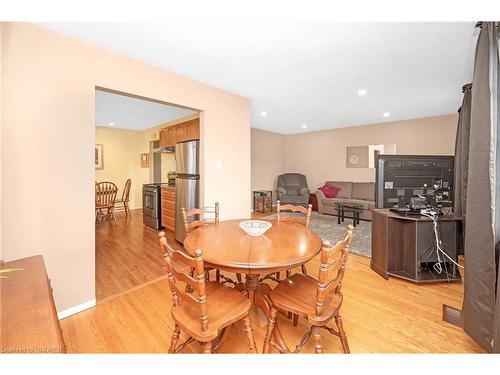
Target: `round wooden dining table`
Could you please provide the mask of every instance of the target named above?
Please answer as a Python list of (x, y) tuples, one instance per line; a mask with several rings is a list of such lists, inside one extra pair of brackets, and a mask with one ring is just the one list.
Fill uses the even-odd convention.
[[(264, 220), (271, 223), (272, 227), (261, 236), (249, 236), (238, 224), (246, 219), (222, 221), (198, 227), (187, 235), (184, 241), (184, 249), (194, 256), (196, 249), (201, 249), (203, 253), (203, 258), (206, 265), (222, 270), (246, 275), (244, 287), (253, 305), (263, 311), (267, 320), (271, 319), (271, 301), (269, 297), (271, 289), (266, 283), (260, 283), (260, 278), (269, 274), (286, 270), (301, 266), (317, 255), (321, 251), (322, 242), (319, 236), (304, 226), (294, 223), (272, 220)], [(283, 338), (278, 325), (276, 325), (272, 335), (279, 346), (290, 351)], [(225, 333), (225, 328), (212, 347), (216, 351)]]
[(202, 249), (205, 264), (221, 270), (237, 273), (246, 274), (245, 288), (252, 300), (259, 285), (259, 278), (272, 273), (290, 269), (301, 266), (317, 255), (321, 249), (322, 243), (320, 237), (307, 228), (299, 224), (273, 220), (264, 220), (271, 223), (272, 227), (261, 236), (251, 236), (238, 226), (242, 220), (221, 221), (208, 225), (201, 226), (187, 235), (184, 241), (184, 247), (190, 254), (194, 254), (197, 249)]

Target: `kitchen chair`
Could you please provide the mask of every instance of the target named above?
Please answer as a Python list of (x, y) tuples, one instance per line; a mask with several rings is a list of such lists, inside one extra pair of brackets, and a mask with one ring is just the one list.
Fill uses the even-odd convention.
[(183, 207), (182, 212), (185, 230), (186, 234), (192, 231), (198, 227), (204, 225), (219, 222), (219, 204), (220, 203), (216, 202), (214, 207), (195, 208), (188, 211)]
[[(312, 335), (315, 343), (315, 353), (322, 353), (323, 349), (320, 342), (321, 334), (321, 328), (334, 335), (339, 337), (345, 354), (350, 352), (340, 313), (343, 297), (341, 290), (349, 248), (352, 241), (352, 226), (348, 225), (346, 237), (334, 246), (324, 240), (321, 255), (321, 261), (319, 269), (319, 276), (317, 280), (308, 275), (295, 274), (281, 283), (265, 297), (272, 306), (264, 344), (263, 352), (267, 354), (271, 345), (281, 352), (291, 352), (288, 348), (284, 348), (272, 340), (272, 336), (276, 323), (276, 316), (279, 310), (285, 311), (307, 319), (312, 328), (305, 334), (293, 352), (299, 352)], [(326, 326), (328, 323), (334, 319), (338, 330)], [(336, 270), (336, 276), (328, 282), (329, 272)]]
[[(217, 282), (206, 282), (202, 250), (198, 249), (194, 258), (181, 251), (172, 249), (163, 235), (160, 239), (160, 245), (164, 252), (169, 285), (174, 304), (171, 310), (172, 317), (175, 323), (175, 328), (173, 332), (169, 353), (177, 353), (194, 340), (198, 341), (202, 346), (203, 353), (212, 353), (217, 339), (225, 328), (230, 325), (242, 320), (248, 340), (251, 353), (257, 353), (253, 332), (250, 322), (249, 313), (251, 306), (250, 300), (236, 289), (225, 286)], [(177, 346), (181, 329), (190, 337), (183, 343)], [(190, 275), (191, 269), (195, 270), (194, 275)], [(180, 286), (181, 282), (187, 287)], [(192, 292), (186, 292), (188, 288)]]
[[(194, 268), (192, 268), (183, 263), (176, 262), (176, 267), (178, 271), (180, 271), (190, 273), (190, 276), (193, 276), (194, 272)], [(164, 253), (163, 244), (162, 246), (163, 240), (160, 239), (164, 238), (168, 242), (166, 238), (166, 234), (163, 230), (158, 233), (158, 236), (160, 240), (160, 253)], [(189, 293), (193, 292), (192, 291), (192, 288), (188, 285), (186, 285), (186, 287), (185, 291)]]
[[(305, 226), (307, 228), (309, 227), (312, 210), (312, 206), (310, 203), (307, 208), (300, 206), (296, 206), (288, 204), (284, 205), (281, 205), (279, 199), (277, 202), (277, 221), (294, 223)], [(285, 216), (281, 215), (282, 211), (298, 212), (306, 215), (305, 219), (300, 218), (292, 216)], [(274, 275), (267, 275), (262, 279), (270, 279), (280, 283), (280, 273), (278, 272)], [(301, 266), (302, 273), (307, 274), (307, 270), (305, 265)], [(287, 270), (286, 273), (287, 278), (291, 276), (291, 270)]]
[[(309, 227), (312, 210), (312, 206), (310, 203), (307, 208), (300, 206), (296, 206), (288, 204), (281, 205), (279, 199), (277, 202), (277, 220), (279, 221), (295, 223), (305, 226), (307, 228)], [(306, 215), (306, 219), (303, 219), (291, 216), (284, 216), (280, 214), (283, 211), (299, 212)]]
[(103, 219), (108, 219), (112, 218), (116, 224), (116, 220), (114, 214), (114, 210), (116, 197), (118, 189), (114, 183), (110, 182), (100, 182), (95, 184), (95, 205), (96, 223)]
[(131, 185), (131, 179), (127, 179), (126, 183), (125, 184), (124, 189), (122, 193), (122, 197), (116, 200), (115, 203), (117, 205), (123, 204), (123, 207), (125, 211), (127, 217), (128, 217), (130, 212), (129, 207), (129, 197)]
[[(196, 208), (186, 211), (185, 208), (181, 208), (183, 217), (185, 230), (186, 234), (191, 232), (200, 226), (219, 222), (219, 204), (217, 201), (213, 207)], [(221, 276), (220, 270), (216, 269), (216, 281), (220, 282), (221, 278), (226, 282), (230, 282), (236, 284), (233, 280), (222, 275)], [(210, 280), (210, 276), (209, 271), (214, 269), (210, 267), (206, 267), (206, 277), (208, 282)], [(241, 282), (241, 275), (237, 274), (238, 281)]]

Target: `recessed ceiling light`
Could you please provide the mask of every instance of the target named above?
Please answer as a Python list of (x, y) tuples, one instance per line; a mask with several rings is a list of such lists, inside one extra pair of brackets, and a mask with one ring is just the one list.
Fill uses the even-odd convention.
[(305, 124), (301, 125), (302, 130), (303, 129), (306, 129), (308, 127), (306, 126), (308, 125)]
[(362, 89), (358, 90), (357, 94), (360, 96), (365, 96), (367, 94), (367, 90), (365, 89)]
[(260, 113), (261, 117), (266, 117), (267, 116), (267, 112), (265, 111), (263, 111)]
[(389, 117), (390, 115), (390, 113), (388, 112), (384, 112), (383, 115), (383, 117)]
[(108, 124), (111, 126), (115, 125), (114, 124), (114, 122), (109, 122)]

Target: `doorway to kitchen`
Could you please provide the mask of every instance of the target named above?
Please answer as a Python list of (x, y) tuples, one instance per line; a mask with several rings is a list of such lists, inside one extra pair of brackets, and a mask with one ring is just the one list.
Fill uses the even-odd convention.
[[(179, 177), (177, 171), (176, 149), (180, 149), (186, 144), (195, 145), (197, 156), (199, 152), (200, 134), (200, 111), (163, 102), (103, 88), (95, 88), (95, 174), (96, 216), (95, 229), (96, 301), (100, 303), (165, 277), (163, 259), (158, 243), (158, 232), (165, 231), (170, 244), (174, 247), (183, 247), (176, 239), (176, 228), (182, 202), (176, 202), (177, 192), (176, 181)], [(199, 199), (199, 187), (193, 193)], [(200, 172), (196, 169), (198, 179)]]

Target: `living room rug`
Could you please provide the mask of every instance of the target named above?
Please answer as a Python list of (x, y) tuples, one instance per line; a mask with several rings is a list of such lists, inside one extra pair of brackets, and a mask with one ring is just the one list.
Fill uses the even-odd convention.
[[(314, 232), (319, 235), (322, 240), (327, 240), (334, 244), (343, 239), (346, 233), (346, 228), (348, 224), (352, 224), (352, 219), (348, 218), (345, 219), (344, 223), (337, 224), (337, 217), (335, 216), (313, 212), (311, 216), (310, 229)], [(361, 220), (359, 224), (353, 229), (353, 240), (349, 251), (354, 254), (370, 258), (371, 256), (371, 221), (365, 221)], [(292, 212), (282, 212), (281, 215), (286, 216), (303, 216), (303, 214), (294, 213)], [(276, 214), (264, 217), (266, 219), (276, 219)]]

